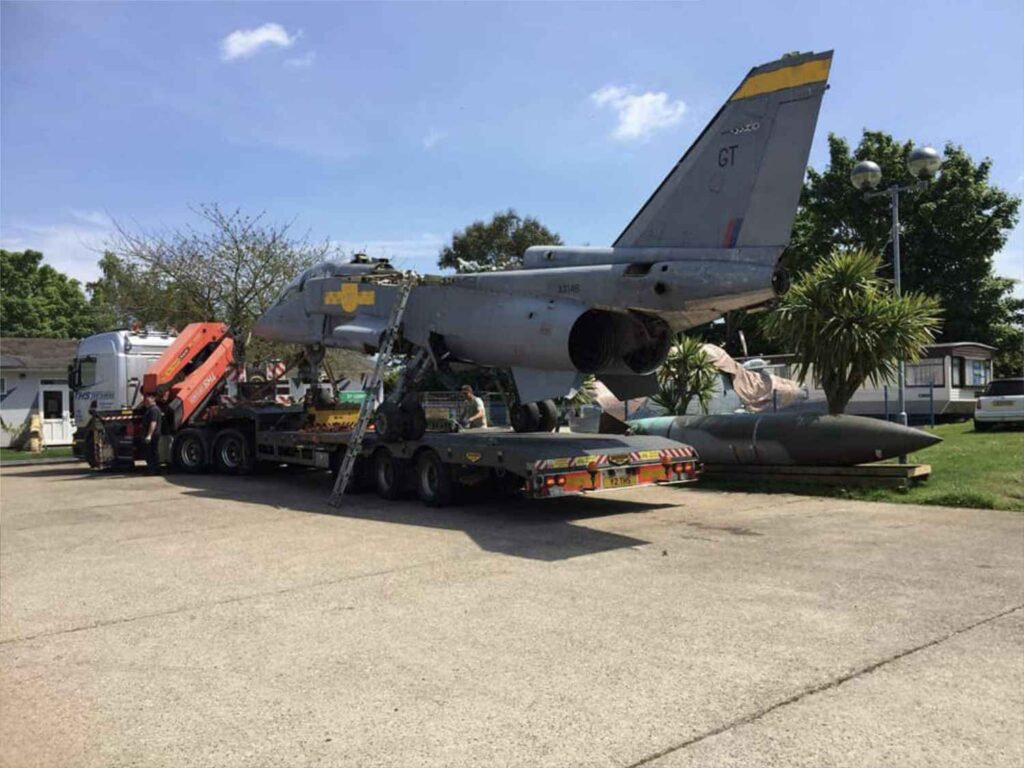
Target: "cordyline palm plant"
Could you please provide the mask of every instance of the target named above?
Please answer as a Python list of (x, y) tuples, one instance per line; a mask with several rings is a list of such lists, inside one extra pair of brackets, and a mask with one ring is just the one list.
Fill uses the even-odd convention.
[(918, 293), (895, 295), (890, 281), (876, 274), (882, 265), (879, 256), (863, 250), (847, 251), (839, 250), (817, 263), (812, 270), (797, 280), (776, 309), (765, 317), (764, 328), (767, 335), (795, 353), (799, 364), (798, 378), (805, 379), (811, 366), (826, 395), (830, 414), (842, 414), (855, 391), (867, 381), (874, 385), (895, 379), (899, 360), (917, 361), (942, 324), (938, 299)]
[(717, 370), (703, 351), (703, 342), (680, 335), (657, 374), (660, 390), (651, 398), (653, 402), (664, 408), (671, 414), (684, 414), (692, 400), (696, 397), (702, 411), (706, 413), (711, 399), (714, 393), (718, 375)]

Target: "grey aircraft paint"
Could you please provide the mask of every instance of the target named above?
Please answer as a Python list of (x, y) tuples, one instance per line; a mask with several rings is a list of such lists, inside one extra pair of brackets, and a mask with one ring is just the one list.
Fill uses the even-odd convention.
[[(584, 374), (596, 374), (620, 399), (650, 394), (657, 388), (653, 373), (667, 356), (674, 333), (718, 318), (729, 311), (765, 303), (786, 287), (778, 261), (789, 240), (822, 97), (826, 88), (832, 53), (790, 55), (752, 70), (610, 248), (547, 246), (528, 248), (522, 269), (433, 277), (413, 289), (403, 323), (403, 339), (418, 347), (481, 366), (512, 369), (521, 402), (564, 396), (576, 387)], [(399, 274), (384, 262), (360, 261), (356, 263), (317, 265), (289, 287), (253, 329), (256, 336), (284, 342), (375, 350), (397, 290), (393, 285), (351, 282), (357, 276)]]
[(694, 446), (702, 461), (709, 464), (742, 465), (849, 466), (877, 461), (911, 453), (941, 442), (941, 438), (924, 431), (876, 419), (846, 415), (768, 413), (764, 414), (731, 414), (704, 416), (671, 416), (642, 419), (626, 422), (633, 434), (665, 437)]

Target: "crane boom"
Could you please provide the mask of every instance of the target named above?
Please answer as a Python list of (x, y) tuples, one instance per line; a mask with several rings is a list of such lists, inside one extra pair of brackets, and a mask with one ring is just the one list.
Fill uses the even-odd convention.
[(223, 323), (192, 323), (181, 332), (176, 340), (144, 373), (142, 389), (143, 394), (156, 396), (163, 404), (176, 430), (201, 408), (234, 363), (234, 341), (228, 334), (228, 326)]

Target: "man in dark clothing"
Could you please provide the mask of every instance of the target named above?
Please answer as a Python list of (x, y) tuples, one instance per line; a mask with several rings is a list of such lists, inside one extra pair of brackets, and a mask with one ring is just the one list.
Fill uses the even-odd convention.
[(146, 395), (143, 402), (145, 409), (143, 421), (145, 457), (148, 469), (152, 473), (158, 473), (160, 469), (159, 450), (159, 441), (163, 415), (161, 410), (156, 404), (155, 398), (151, 395)]

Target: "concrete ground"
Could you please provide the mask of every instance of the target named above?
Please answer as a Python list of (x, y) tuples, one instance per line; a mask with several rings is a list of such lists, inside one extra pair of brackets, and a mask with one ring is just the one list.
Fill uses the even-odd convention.
[(1024, 756), (1024, 516), (1013, 513), (664, 489), (577, 500), (477, 504), (441, 511), (359, 495), (336, 514), (325, 505), (331, 478), (305, 471), (243, 478), (87, 474), (76, 466), (5, 468), (0, 475), (0, 764), (7, 766), (657, 766), (1021, 766)]

